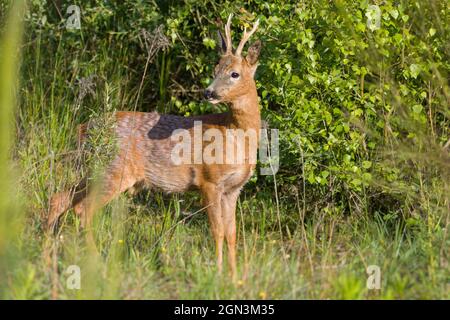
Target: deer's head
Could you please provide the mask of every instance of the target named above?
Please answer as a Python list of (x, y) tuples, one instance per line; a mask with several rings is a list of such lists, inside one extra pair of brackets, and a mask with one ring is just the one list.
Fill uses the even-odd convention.
[(219, 30), (222, 55), (219, 62), (216, 66), (214, 72), (214, 80), (205, 91), (204, 95), (207, 100), (214, 104), (221, 102), (231, 102), (248, 93), (249, 90), (253, 90), (256, 86), (253, 78), (258, 64), (258, 59), (261, 47), (261, 42), (257, 41), (250, 46), (245, 57), (242, 56), (242, 51), (246, 43), (256, 30), (260, 21), (257, 20), (249, 33), (245, 28), (243, 36), (237, 48), (233, 53), (231, 34), (231, 20), (232, 16), (230, 13), (225, 29), (225, 39)]

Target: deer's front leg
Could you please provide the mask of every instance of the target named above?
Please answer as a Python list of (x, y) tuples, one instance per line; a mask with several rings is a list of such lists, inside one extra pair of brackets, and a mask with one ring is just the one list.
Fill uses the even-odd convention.
[(206, 186), (202, 189), (204, 205), (206, 207), (213, 237), (214, 237), (216, 249), (217, 265), (219, 272), (222, 272), (223, 251), (224, 231), (224, 227), (223, 223), (222, 214), (221, 202), (222, 192), (214, 185), (211, 184)]
[(228, 256), (228, 261), (232, 277), (235, 282), (237, 276), (236, 271), (236, 213), (235, 215), (237, 201), (240, 191), (236, 190), (229, 193), (223, 194), (221, 204), (222, 202), (222, 208), (223, 220), (226, 242), (227, 240)]

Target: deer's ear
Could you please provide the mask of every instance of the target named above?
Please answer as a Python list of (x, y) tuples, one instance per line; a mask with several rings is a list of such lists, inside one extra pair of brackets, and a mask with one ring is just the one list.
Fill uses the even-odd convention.
[(262, 41), (258, 40), (250, 46), (246, 57), (247, 62), (251, 65), (255, 65), (257, 63), (258, 59), (261, 49), (261, 42)]
[(220, 30), (217, 30), (217, 36), (219, 44), (220, 52), (222, 54), (223, 54), (227, 51), (225, 38), (223, 36)]

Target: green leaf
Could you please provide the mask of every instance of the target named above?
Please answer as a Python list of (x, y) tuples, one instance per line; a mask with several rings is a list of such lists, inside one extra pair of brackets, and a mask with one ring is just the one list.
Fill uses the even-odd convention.
[(207, 37), (205, 38), (203, 38), (203, 43), (206, 47), (211, 49), (215, 49), (216, 45), (216, 44), (215, 40)]
[(393, 9), (389, 12), (391, 16), (395, 19), (397, 19), (399, 15), (399, 14), (398, 10), (394, 9)]
[(411, 76), (412, 76), (415, 80), (420, 73), (421, 71), (421, 69), (420, 65), (415, 64), (411, 64), (409, 68)]
[(430, 37), (433, 37), (436, 33), (436, 29), (432, 28), (431, 29), (430, 27), (429, 32)]
[(300, 83), (300, 79), (297, 75), (293, 75), (291, 78), (291, 82), (295, 85), (299, 84)]
[(367, 169), (371, 168), (372, 164), (372, 162), (370, 161), (363, 161), (362, 164), (363, 168)]
[(423, 106), (421, 105), (414, 105), (412, 108), (414, 113), (419, 114), (422, 112), (423, 108)]

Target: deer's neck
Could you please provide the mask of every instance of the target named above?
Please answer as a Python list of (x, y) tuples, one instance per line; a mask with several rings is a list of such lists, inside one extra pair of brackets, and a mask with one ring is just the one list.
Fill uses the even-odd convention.
[(258, 130), (255, 132), (259, 132), (261, 124), (260, 112), (258, 104), (258, 100), (257, 91), (255, 86), (253, 86), (246, 95), (240, 97), (234, 100), (231, 105), (230, 110), (230, 128), (249, 130), (248, 129)]

